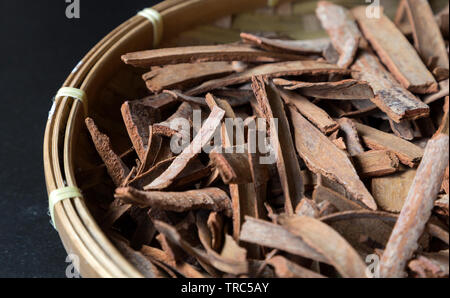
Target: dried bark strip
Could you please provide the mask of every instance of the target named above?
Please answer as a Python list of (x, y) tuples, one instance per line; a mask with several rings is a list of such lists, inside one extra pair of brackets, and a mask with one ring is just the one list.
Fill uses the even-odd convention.
[(354, 199), (363, 203), (370, 209), (376, 210), (377, 206), (372, 196), (368, 191), (360, 179), (353, 165), (345, 153), (337, 148), (328, 138), (321, 133), (300, 114), (292, 107), (290, 107), (292, 123), (295, 130), (295, 141), (298, 154), (302, 157), (310, 170), (316, 173), (320, 173), (330, 179), (339, 182), (349, 192)]
[(423, 278), (444, 278), (449, 277), (449, 250), (430, 253), (424, 253), (420, 255), (415, 259), (409, 262), (408, 266), (416, 275), (416, 277)]
[(227, 194), (223, 191), (217, 188), (209, 188), (198, 190), (194, 190), (183, 192), (169, 192), (147, 191), (140, 191), (131, 187), (130, 187), (116, 189), (115, 198), (121, 200), (122, 202), (143, 208), (151, 207), (169, 211), (180, 212), (184, 212), (192, 210), (205, 209), (220, 212), (224, 212), (227, 216), (231, 216), (231, 201)]
[(88, 129), (91, 135), (94, 144), (98, 153), (105, 164), (107, 169), (107, 171), (116, 186), (120, 186), (130, 173), (129, 169), (118, 155), (113, 151), (112, 146), (110, 140), (108, 136), (100, 132), (93, 119), (89, 118), (86, 118), (85, 122)]
[(145, 105), (138, 101), (133, 101), (129, 102), (126, 102), (122, 105), (121, 110), (122, 116), (130, 138), (132, 143), (141, 162), (144, 162), (146, 157), (148, 142), (149, 144), (149, 126), (157, 122), (158, 118), (157, 114), (157, 110), (149, 106)]
[(313, 195), (313, 200), (318, 203), (325, 201), (328, 201), (340, 211), (359, 210), (364, 209), (359, 204), (332, 190), (332, 189), (319, 185), (317, 185), (314, 190)]
[(248, 104), (254, 97), (252, 90), (242, 89), (221, 88), (216, 90), (212, 91), (213, 94), (218, 97), (224, 99), (233, 107), (239, 107)]
[(204, 98), (202, 97), (195, 97), (186, 95), (182, 93), (178, 90), (164, 90), (163, 93), (171, 96), (175, 99), (185, 102), (201, 106), (207, 106), (207, 104)]
[(246, 43), (256, 46), (265, 50), (274, 52), (279, 51), (301, 54), (322, 54), (330, 44), (330, 38), (324, 38), (309, 40), (289, 40), (271, 39), (250, 34), (246, 33), (241, 33), (240, 38)]
[(308, 258), (321, 262), (328, 263), (327, 258), (309, 245), (305, 243), (303, 239), (279, 225), (274, 224), (267, 221), (255, 219), (256, 218), (246, 217), (246, 221), (242, 227), (240, 238), (241, 241), (257, 244), (263, 246), (277, 249)]
[(143, 189), (144, 186), (149, 184), (163, 173), (163, 172), (167, 170), (170, 165), (172, 164), (175, 159), (175, 157), (174, 157), (167, 159), (157, 163), (157, 164), (147, 171), (138, 175), (131, 180), (129, 181), (128, 186), (131, 186), (138, 189)]
[(330, 117), (325, 111), (314, 104), (306, 98), (296, 93), (285, 90), (278, 89), (282, 98), (287, 104), (291, 104), (295, 106), (301, 114), (302, 114), (316, 126), (324, 133), (327, 134), (331, 133), (335, 131), (339, 128), (339, 124)]
[(450, 34), (449, 33), (449, 4), (447, 4), (447, 6), (440, 11), (436, 16), (438, 25), (439, 25), (440, 29), (442, 34), (445, 39), (449, 39)]
[[(391, 222), (395, 223), (398, 219), (398, 215), (388, 212), (365, 210), (350, 210), (336, 213), (320, 218), (320, 220), (328, 224), (339, 221), (343, 221), (355, 219), (376, 219), (381, 220), (385, 222)], [(443, 242), (448, 245), (449, 243), (449, 232), (437, 225), (432, 223), (428, 223), (425, 228), (426, 232), (431, 236), (435, 237)]]
[(383, 132), (374, 128), (355, 122), (356, 128), (361, 138), (366, 145), (370, 148), (374, 150), (387, 150), (393, 152), (399, 159), (403, 164), (413, 167), (419, 163), (423, 155), (423, 149), (416, 145), (391, 134)]
[(115, 245), (125, 258), (130, 261), (130, 263), (138, 269), (140, 273), (141, 273), (147, 278), (163, 278), (164, 276), (160, 270), (141, 253), (132, 249), (127, 241), (117, 234), (110, 234), (110, 236)]
[[(427, 63), (436, 58), (433, 71), (434, 75), (444, 72), (445, 74), (438, 77), (439, 80), (448, 78), (449, 64), (449, 59), (445, 43), (435, 17), (428, 1), (424, 0), (405, 0), (408, 18), (413, 30), (414, 45), (423, 60)], [(437, 70), (436, 68), (440, 68), (442, 70)]]
[(251, 78), (255, 76), (266, 76), (272, 78), (284, 76), (314, 75), (325, 74), (330, 74), (334, 73), (339, 74), (348, 75), (350, 72), (335, 65), (311, 60), (306, 60), (304, 61), (298, 61), (274, 63), (261, 65), (247, 70), (240, 73), (233, 74), (227, 77), (219, 79), (208, 81), (199, 86), (188, 91), (187, 94), (192, 96), (210, 91), (219, 88), (251, 81)]
[(321, 22), (323, 27), (327, 32), (331, 39), (333, 46), (340, 55), (337, 65), (344, 68), (348, 68), (352, 64), (359, 46), (362, 37), (354, 19), (346, 8), (326, 1), (319, 1), (316, 13), (317, 16)]
[[(233, 238), (238, 241), (242, 224), (246, 216), (251, 216), (260, 219), (262, 206), (265, 197), (261, 197), (261, 194), (253, 181), (252, 172), (250, 165), (249, 155), (246, 153), (242, 155), (232, 154), (233, 160), (228, 160), (234, 163), (231, 167), (227, 167), (224, 160), (219, 156), (214, 157), (214, 152), (211, 156), (211, 161), (215, 163), (225, 183), (228, 179), (234, 175), (230, 170), (236, 173), (235, 168), (239, 173), (235, 174), (236, 178), (241, 177), (241, 180), (248, 183), (240, 183), (238, 179), (232, 179), (236, 183), (230, 183), (230, 191), (232, 199), (233, 209)], [(236, 137), (234, 138), (232, 128), (223, 123), (222, 126), (222, 146), (229, 149), (233, 143), (241, 146), (245, 146), (245, 139), (244, 132), (238, 125), (236, 128)], [(211, 108), (217, 106), (225, 110), (225, 114), (226, 118), (235, 120), (236, 116), (232, 108), (226, 101), (215, 98), (212, 94), (206, 94), (206, 100)], [(257, 246), (251, 245), (246, 245), (249, 257), (256, 258), (260, 258), (261, 251)]]
[(374, 94), (371, 87), (366, 82), (350, 79), (334, 82), (325, 82), (313, 83), (309, 82), (293, 81), (282, 79), (274, 79), (275, 84), (283, 87), (288, 90), (299, 90), (299, 92), (306, 96), (324, 99), (345, 100), (370, 99), (374, 97)]
[[(395, 135), (403, 139), (408, 140), (413, 140), (414, 138), (414, 130), (412, 127), (411, 121), (407, 120), (403, 120), (398, 123), (394, 122), (393, 120), (389, 119), (389, 123), (391, 128)], [(418, 119), (421, 120), (423, 119)]]
[(449, 98), (448, 95), (445, 99), (443, 110), (444, 113), (439, 126), (437, 130), (434, 135), (440, 134), (440, 133), (449, 135)]
[[(283, 103), (273, 83), (265, 84), (263, 77), (254, 77), (252, 86), (259, 105), (265, 116), (268, 127), (271, 143), (276, 154), (276, 159), (277, 167), (285, 199), (285, 212), (293, 215), (295, 207), (304, 196), (304, 186), (301, 177), (301, 171), (298, 162), (291, 161), (297, 161), (289, 123), (285, 111)], [(275, 126), (274, 119), (278, 119), (278, 126)]]
[(436, 92), (438, 87), (436, 82), (432, 74), (428, 70), (415, 50), (406, 38), (388, 18), (384, 14), (379, 18), (368, 18), (366, 12), (366, 7), (362, 6), (353, 9), (352, 11), (359, 24), (364, 35), (369, 41), (382, 61), (394, 76), (401, 84), (405, 88), (414, 93), (429, 93)]
[(191, 265), (185, 262), (180, 261), (176, 262), (168, 256), (166, 252), (156, 248), (144, 245), (140, 251), (144, 256), (148, 258), (152, 261), (157, 261), (164, 264), (174, 270), (178, 273), (187, 278), (205, 278), (204, 274), (201, 273)]
[[(192, 126), (193, 108), (189, 102), (183, 102), (179, 107), (175, 113), (162, 123), (158, 123), (153, 125), (153, 130), (155, 134), (162, 135), (170, 138), (176, 134), (183, 136), (189, 136), (191, 127)], [(176, 122), (180, 119), (186, 119), (190, 123), (189, 127), (183, 127), (176, 129), (171, 128), (172, 122)]]
[(138, 100), (132, 101), (133, 103), (136, 102), (148, 107), (159, 110), (160, 112), (164, 112), (174, 107), (179, 103), (178, 99), (177, 99), (173, 97), (168, 94), (160, 93), (162, 94), (158, 94), (146, 97)]
[(126, 54), (122, 56), (122, 60), (127, 64), (137, 67), (142, 67), (147, 68), (153, 66), (187, 63), (223, 61), (266, 62), (291, 61), (304, 59), (303, 57), (296, 55), (268, 52), (254, 49), (247, 45), (230, 44), (226, 45), (195, 46), (157, 49), (131, 53)]
[(226, 112), (215, 106), (211, 113), (198, 133), (191, 144), (177, 157), (168, 169), (151, 183), (143, 188), (146, 190), (160, 190), (166, 188), (172, 184), (173, 182), (186, 167), (192, 159), (196, 157), (200, 153), (202, 149), (211, 139), (216, 130), (220, 125), (225, 113)]
[(185, 63), (173, 65), (169, 65), (155, 69), (143, 75), (143, 78), (146, 83), (147, 88), (154, 93), (158, 93), (165, 89), (178, 89), (182, 90), (200, 83), (206, 80), (209, 80), (228, 75), (234, 72), (234, 68), (232, 64), (228, 62), (206, 62), (202, 63)]
[(200, 263), (205, 263), (210, 266), (212, 266), (220, 271), (236, 275), (248, 273), (248, 263), (237, 260), (226, 258), (214, 253), (204, 251), (192, 246), (186, 241), (180, 235), (175, 228), (163, 222), (159, 221), (154, 221), (155, 226), (160, 233), (164, 235), (173, 243), (180, 247), (185, 251), (198, 259)]
[(359, 255), (348, 242), (333, 229), (319, 220), (310, 217), (300, 216), (295, 216), (291, 217), (281, 217), (280, 220), (281, 225), (297, 236), (302, 238), (307, 243), (317, 251), (324, 255), (330, 264), (334, 266), (339, 273), (344, 277), (355, 278), (362, 278), (366, 277), (365, 271), (366, 269), (366, 265), (362, 260)]
[(343, 133), (344, 134), (344, 138), (347, 150), (350, 155), (353, 156), (364, 153), (364, 149), (361, 144), (358, 134), (358, 133), (354, 124), (353, 121), (347, 118), (344, 117), (337, 120), (340, 129)]
[(365, 177), (377, 177), (389, 175), (398, 171), (399, 169), (399, 160), (394, 153), (386, 150), (372, 150), (354, 156), (353, 159), (356, 169), (360, 176)]
[(325, 278), (325, 276), (296, 264), (296, 263), (290, 261), (284, 257), (280, 256), (276, 256), (272, 258), (266, 263), (273, 266), (278, 277), (283, 278)]
[(382, 277), (403, 277), (406, 264), (418, 246), (417, 242), (424, 230), (426, 224), (430, 217), (434, 205), (434, 201), (440, 189), (445, 170), (448, 165), (449, 157), (449, 137), (445, 135), (439, 135), (428, 142), (423, 159), (418, 169), (404, 206), (389, 240), (380, 263), (380, 273)]
[(351, 69), (358, 71), (351, 74), (355, 79), (367, 81), (372, 88), (375, 95), (371, 100), (374, 103), (392, 119), (397, 122), (404, 119), (414, 119), (428, 116), (430, 108), (410, 92), (406, 90), (399, 84), (396, 81), (386, 69), (382, 66), (377, 57), (368, 52), (362, 52)]
[(439, 82), (439, 90), (437, 93), (431, 94), (426, 96), (423, 101), (427, 104), (430, 104), (435, 101), (445, 97), (448, 96), (449, 96), (449, 79)]
[(247, 184), (253, 182), (251, 174), (249, 162), (247, 153), (221, 153), (213, 152), (209, 155), (211, 161), (219, 171), (223, 181), (226, 184)]
[(224, 219), (223, 217), (220, 213), (216, 212), (211, 212), (209, 215), (207, 222), (207, 225), (210, 231), (211, 235), (211, 248), (216, 251), (217, 251), (222, 247), (223, 241), (222, 237), (224, 229)]
[(149, 138), (147, 146), (147, 149), (144, 160), (142, 162), (141, 166), (137, 172), (139, 174), (140, 174), (146, 171), (155, 165), (156, 162), (163, 143), (162, 137), (158, 135), (154, 132), (155, 130), (153, 126), (149, 126)]

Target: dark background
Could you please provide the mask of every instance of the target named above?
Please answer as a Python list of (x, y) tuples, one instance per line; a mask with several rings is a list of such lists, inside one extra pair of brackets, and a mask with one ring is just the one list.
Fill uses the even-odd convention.
[(119, 25), (142, 9), (153, 5), (161, 1), (126, 0), (81, 0), (81, 19), (66, 19), (65, 12), (67, 5), (66, 0), (0, 0), (0, 109), (1, 113), (0, 152), (0, 277), (65, 277), (66, 253), (56, 231), (51, 227), (48, 215), (48, 200), (45, 185), (43, 165), (43, 143), (44, 131), (52, 98), (76, 64), (99, 40)]

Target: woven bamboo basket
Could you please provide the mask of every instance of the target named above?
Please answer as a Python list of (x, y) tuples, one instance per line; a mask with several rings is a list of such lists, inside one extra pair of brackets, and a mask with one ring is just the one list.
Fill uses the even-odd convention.
[[(90, 202), (111, 199), (113, 190), (101, 184), (104, 173), (92, 173), (88, 170), (98, 167), (100, 161), (90, 140), (89, 135), (84, 125), (84, 119), (88, 114), (114, 140), (123, 147), (116, 148), (117, 152), (124, 152), (131, 147), (123, 148), (126, 138), (126, 132), (120, 117), (120, 106), (126, 100), (144, 97), (148, 93), (138, 71), (124, 64), (120, 58), (122, 54), (151, 48), (153, 43), (153, 24), (141, 16), (135, 16), (119, 26), (97, 44), (81, 61), (79, 65), (68, 77), (63, 86), (81, 89), (87, 94), (87, 99), (84, 103), (69, 97), (58, 98), (54, 106), (54, 112), (47, 122), (44, 143), (44, 161), (46, 184), (48, 193), (66, 186), (79, 187), (83, 192), (84, 198), (73, 198), (65, 200), (55, 205), (54, 210), (55, 226), (68, 253), (79, 256), (80, 261), (78, 270), (83, 277), (144, 277), (110, 241), (96, 221), (98, 209)], [(182, 32), (199, 25), (210, 23), (222, 17), (266, 7), (276, 1), (259, 0), (167, 0), (153, 7), (162, 15), (164, 29), (163, 42), (169, 40)], [(279, 0), (278, 5), (291, 1)], [(342, 1), (347, 4), (353, 1)], [(311, 3), (315, 1), (302, 1)]]

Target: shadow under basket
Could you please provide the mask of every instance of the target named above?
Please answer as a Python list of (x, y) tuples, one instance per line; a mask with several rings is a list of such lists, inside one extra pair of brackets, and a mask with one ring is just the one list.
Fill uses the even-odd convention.
[[(56, 228), (68, 253), (79, 257), (79, 271), (83, 277), (91, 278), (96, 277), (144, 277), (137, 264), (133, 264), (113, 243), (102, 229), (99, 223), (104, 213), (99, 206), (110, 203), (113, 197), (114, 188), (92, 143), (84, 122), (85, 117), (89, 116), (94, 119), (100, 130), (108, 135), (116, 152), (124, 153), (132, 147), (120, 114), (120, 108), (124, 101), (141, 98), (149, 94), (141, 77), (144, 72), (126, 65), (121, 60), (121, 56), (126, 53), (150, 49), (153, 43), (153, 24), (144, 17), (136, 15), (118, 27), (103, 39), (83, 58), (79, 65), (69, 76), (63, 86), (81, 89), (88, 95), (84, 102), (68, 97), (59, 97), (55, 103), (54, 110), (47, 123), (44, 142), (44, 164), (47, 190), (49, 194), (53, 191), (68, 186), (76, 187), (82, 190), (84, 198), (72, 198), (57, 203), (54, 207), (54, 218)], [(270, 9), (281, 14), (281, 5), (290, 1), (276, 1), (279, 6), (268, 9), (268, 0), (166, 0), (153, 7), (161, 14), (163, 25), (163, 37), (162, 44), (170, 45), (170, 41), (182, 33), (198, 26), (211, 23), (223, 17), (258, 9), (261, 16), (270, 15)], [(316, 1), (296, 1), (300, 9), (312, 9), (313, 16)], [(184, 39), (195, 38), (195, 33), (184, 35)], [(325, 36), (323, 31), (318, 32), (314, 37)], [(284, 32), (288, 35), (295, 36), (295, 32)], [(365, 1), (353, 1), (361, 5)], [(345, 5), (352, 1), (342, 1)]]

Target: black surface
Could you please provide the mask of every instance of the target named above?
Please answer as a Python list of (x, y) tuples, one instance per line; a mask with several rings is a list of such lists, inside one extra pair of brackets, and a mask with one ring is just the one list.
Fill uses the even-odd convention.
[(47, 197), (44, 180), (42, 147), (45, 125), (51, 105), (51, 99), (75, 65), (99, 40), (117, 26), (143, 8), (151, 6), (160, 1), (118, 0), (81, 0), (81, 19), (67, 19), (65, 13), (67, 4), (65, 0), (0, 0), (0, 109), (1, 113), (0, 154), (0, 277), (65, 277), (66, 263), (66, 254), (57, 234), (50, 225), (47, 213)]

